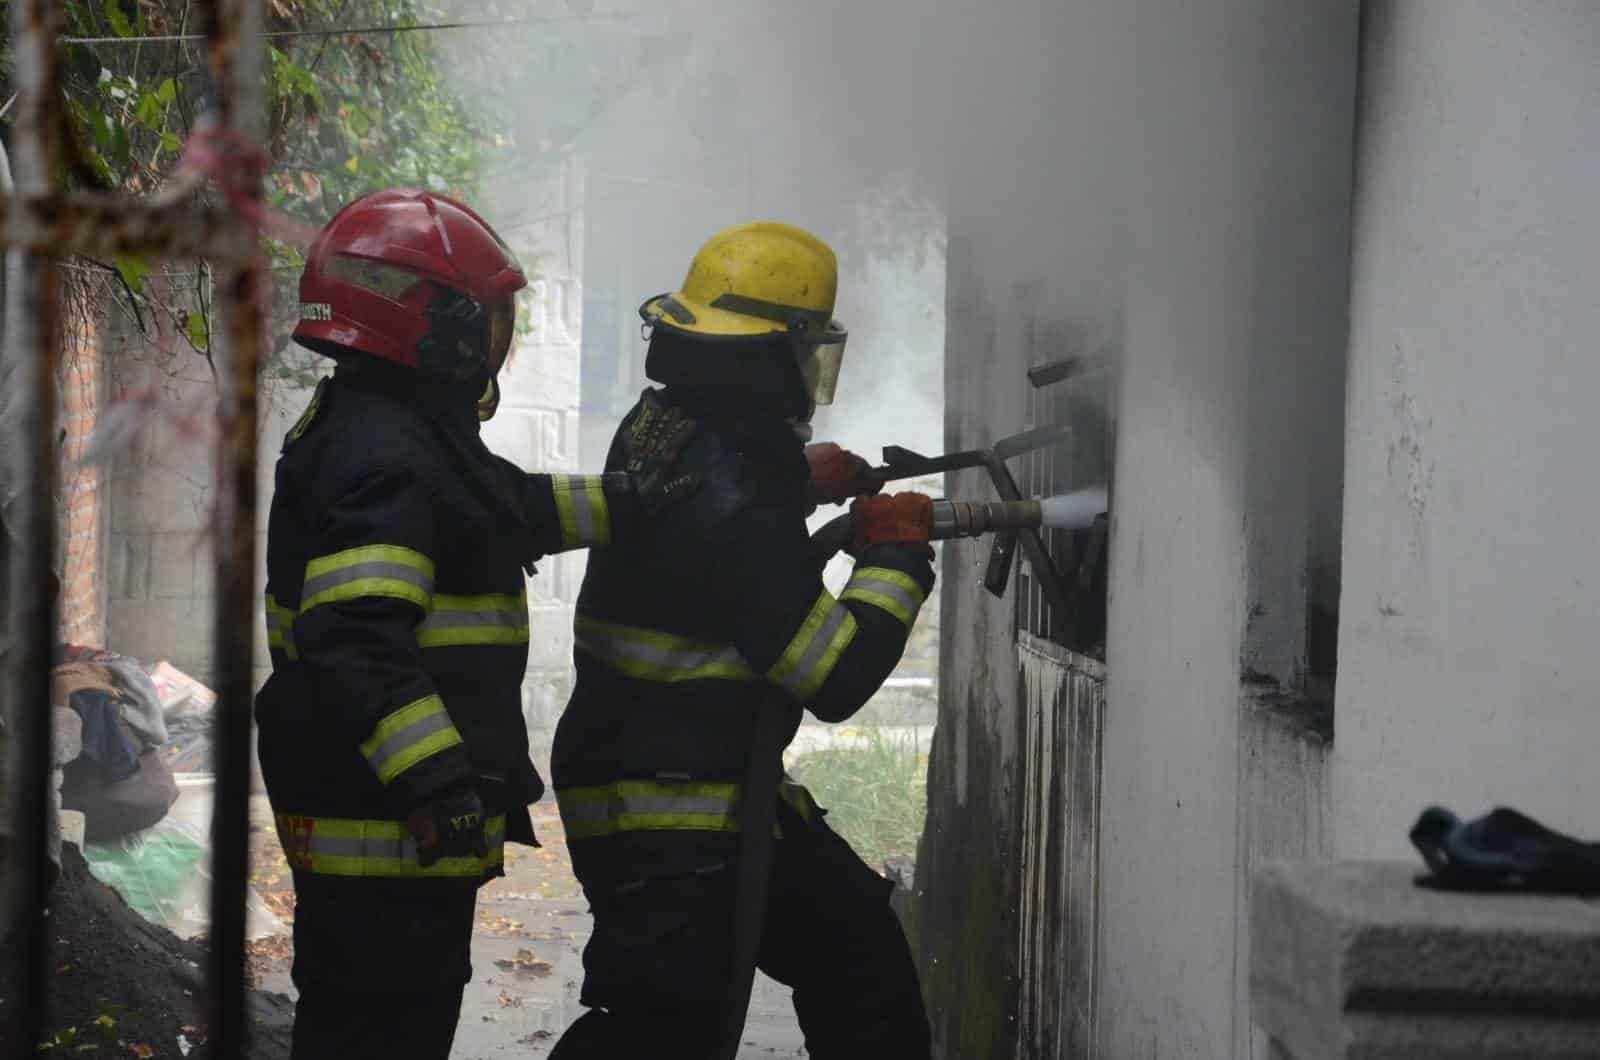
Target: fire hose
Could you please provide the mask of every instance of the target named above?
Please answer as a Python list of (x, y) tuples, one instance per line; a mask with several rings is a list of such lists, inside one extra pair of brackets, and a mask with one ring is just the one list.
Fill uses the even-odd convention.
[[(797, 728), (804, 707), (776, 686), (768, 688), (755, 716), (749, 765), (740, 812), (740, 852), (735, 896), (732, 977), (717, 1060), (735, 1060), (743, 1031), (759, 955), (774, 846), (778, 792), (783, 773), (782, 756), (786, 735)], [(977, 537), (989, 534), (1050, 528), (1071, 529), (1088, 527), (1106, 508), (1106, 490), (1094, 488), (1052, 498), (980, 502), (936, 499), (933, 504), (930, 540)], [(851, 542), (851, 517), (846, 513), (827, 522), (812, 535), (813, 558), (820, 568)]]

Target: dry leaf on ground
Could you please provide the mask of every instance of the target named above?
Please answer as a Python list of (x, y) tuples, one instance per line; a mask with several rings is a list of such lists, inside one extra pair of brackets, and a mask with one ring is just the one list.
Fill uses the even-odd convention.
[(552, 964), (536, 957), (530, 949), (519, 949), (513, 958), (495, 960), (494, 964), (504, 970), (543, 977), (552, 973)]

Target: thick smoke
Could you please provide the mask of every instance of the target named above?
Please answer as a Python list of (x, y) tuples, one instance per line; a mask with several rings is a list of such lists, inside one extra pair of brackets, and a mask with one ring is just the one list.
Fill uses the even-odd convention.
[(913, 58), (878, 51), (892, 25), (917, 21), (918, 9), (858, 11), (846, 4), (796, 5), (675, 0), (647, 6), (607, 0), (595, 3), (469, 4), (473, 18), (534, 15), (559, 21), (453, 38), (451, 77), (489, 128), (507, 130), (508, 146), (491, 152), (485, 207), (495, 223), (519, 233), (531, 222), (535, 257), (574, 260), (582, 287), (584, 454), (586, 463), (642, 385), (643, 347), (634, 310), (645, 297), (678, 286), (697, 245), (718, 229), (757, 218), (783, 220), (811, 229), (836, 248), (841, 268), (838, 315), (851, 335), (837, 403), (818, 412), (816, 432), (875, 458), (886, 443), (937, 453), (942, 444), (946, 242), (943, 168), (917, 156), (912, 128), (928, 104), (917, 92), (936, 79)]

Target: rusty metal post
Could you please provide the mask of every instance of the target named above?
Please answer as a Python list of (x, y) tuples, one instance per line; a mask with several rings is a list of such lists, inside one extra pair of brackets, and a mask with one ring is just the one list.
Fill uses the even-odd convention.
[[(217, 271), (217, 306), (223, 320), (225, 345), (219, 358), (219, 448), (216, 466), (215, 580), (216, 788), (212, 835), (211, 959), (211, 1036), (216, 1056), (228, 1060), (244, 1057), (248, 1039), (244, 974), (249, 831), (248, 812), (252, 767), (253, 636), (255, 627), (257, 382), (265, 333), (266, 271), (258, 245), (250, 255), (222, 262)], [(257, 0), (213, 0), (203, 8), (211, 72), (218, 91), (217, 120), (223, 132), (238, 134), (244, 144), (260, 144), (261, 6)], [(235, 208), (232, 224), (243, 230), (250, 220)], [(244, 194), (258, 202), (262, 191), (257, 180)], [(244, 173), (252, 172), (250, 159), (239, 159)]]
[[(0, 354), (0, 386), (11, 403), (3, 425), (7, 465), (5, 531), (16, 531), (6, 550), (6, 606), (0, 693), (4, 695), (7, 761), (0, 780), (15, 796), (15, 861), (1, 870), (13, 874), (5, 934), (12, 940), (8, 955), (22, 965), (16, 1017), (24, 1046), (42, 1039), (48, 944), (43, 908), (50, 874), (47, 840), (48, 787), (52, 753), (48, 683), (55, 628), (49, 573), (53, 564), (55, 451), (52, 443), (59, 327), (59, 267), (52, 255), (8, 252), (4, 347)], [(10, 33), (15, 43), (15, 74), (20, 93), (14, 147), (14, 181), (18, 195), (47, 194), (59, 156), (58, 72), (55, 46), (57, 7), (55, 0), (24, 0), (12, 3)]]

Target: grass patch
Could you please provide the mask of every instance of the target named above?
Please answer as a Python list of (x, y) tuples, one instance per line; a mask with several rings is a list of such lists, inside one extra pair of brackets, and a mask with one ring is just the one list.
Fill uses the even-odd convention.
[(836, 747), (802, 754), (788, 771), (795, 780), (807, 786), (820, 805), (829, 810), (827, 821), (833, 829), (847, 839), (867, 864), (880, 871), (885, 860), (896, 855), (914, 858), (926, 813), (927, 755), (919, 751), (914, 733), (888, 733), (876, 728), (865, 728)]

